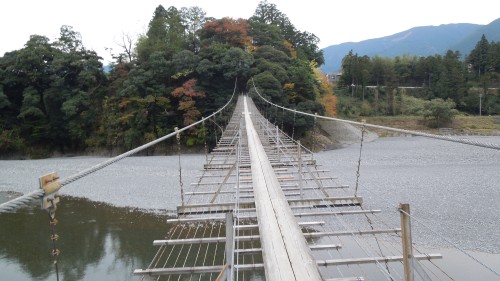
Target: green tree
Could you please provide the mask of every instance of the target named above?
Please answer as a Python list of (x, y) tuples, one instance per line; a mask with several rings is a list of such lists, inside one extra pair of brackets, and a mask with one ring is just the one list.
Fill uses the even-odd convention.
[(479, 78), (483, 74), (487, 72), (490, 66), (488, 64), (488, 56), (490, 45), (486, 38), (484, 34), (483, 34), (480, 40), (475, 47), (467, 57), (466, 60), (472, 67), (473, 73), (478, 76), (475, 77)]
[(175, 53), (183, 49), (186, 45), (186, 32), (181, 12), (174, 7), (170, 7), (166, 10), (161, 4), (155, 10), (152, 20), (150, 21), (147, 33), (139, 38), (136, 48), (139, 63), (148, 61), (154, 52), (161, 52), (165, 54), (166, 59), (170, 59)]
[(440, 98), (436, 98), (426, 102), (424, 106), (424, 111), (423, 113), (424, 117), (427, 121), (428, 126), (433, 127), (440, 127), (451, 123), (453, 119), (458, 112), (455, 108), (456, 107), (455, 103), (451, 99), (445, 100)]
[(199, 52), (201, 45), (201, 41), (199, 35), (199, 33), (203, 26), (207, 21), (206, 14), (204, 10), (199, 7), (195, 7), (185, 8), (181, 8), (181, 14), (184, 21), (184, 25), (186, 26), (186, 38), (188, 49), (195, 53)]
[(233, 80), (238, 77), (244, 80), (248, 79), (250, 67), (254, 62), (253, 56), (239, 48), (232, 47), (227, 51), (222, 59), (221, 63), (221, 67), (223, 72), (224, 77), (228, 80)]
[(258, 74), (253, 77), (253, 83), (250, 79), (247, 87), (250, 91), (253, 87), (254, 82), (260, 94), (270, 101), (277, 104), (284, 105), (286, 101), (281, 84), (270, 72), (263, 72)]

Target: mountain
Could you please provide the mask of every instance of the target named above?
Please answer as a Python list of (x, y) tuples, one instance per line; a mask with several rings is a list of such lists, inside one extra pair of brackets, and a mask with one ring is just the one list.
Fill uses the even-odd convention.
[(462, 55), (467, 55), (475, 46), (483, 34), (484, 34), (489, 41), (500, 41), (500, 18), (487, 25), (482, 25), (466, 23), (450, 24), (446, 24), (438, 26), (431, 26), (415, 27), (408, 30), (384, 37), (356, 42), (348, 42), (323, 48), (325, 63), (321, 68), (324, 73), (338, 72), (341, 66), (341, 62), (344, 56), (348, 54), (350, 50), (359, 55), (391, 57), (400, 56), (407, 54), (418, 56), (428, 56), (438, 54), (444, 54), (449, 50), (456, 50), (460, 51)]
[(450, 49), (459, 51), (463, 54), (469, 54), (471, 50), (475, 47), (477, 43), (481, 38), (484, 33), (488, 41), (493, 41), (497, 42), (500, 41), (500, 18), (487, 25), (481, 26), (476, 30), (467, 36), (461, 41), (451, 47)]

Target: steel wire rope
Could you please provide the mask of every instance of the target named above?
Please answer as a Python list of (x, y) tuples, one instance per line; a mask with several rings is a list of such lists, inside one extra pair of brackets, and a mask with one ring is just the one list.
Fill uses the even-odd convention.
[[(206, 264), (208, 252), (210, 245), (210, 243), (206, 243), (205, 255), (204, 255), (202, 264), (205, 266)], [(210, 230), (209, 238), (210, 236), (211, 238), (213, 233), (214, 227), (211, 227)], [(199, 276), (199, 280), (201, 281), (202, 275), (201, 273)]]
[[(156, 267), (159, 263), (161, 258), (162, 258), (168, 247), (167, 243), (163, 245), (161, 245), (148, 267), (148, 269), (151, 269)], [(174, 227), (167, 232), (167, 236), (165, 237), (167, 240), (172, 239), (173, 235), (175, 234), (177, 229), (179, 226), (179, 224), (177, 222)], [(169, 234), (170, 232), (170, 236)]]
[[(340, 276), (340, 277), (345, 278), (345, 274), (342, 271), (339, 266), (335, 266), (334, 268), (336, 269)], [(334, 257), (334, 255), (332, 253), (333, 250), (326, 250), (327, 253), (329, 257), (333, 259)], [(336, 249), (338, 254), (340, 257), (340, 258), (344, 259), (344, 256), (339, 249)], [(333, 238), (331, 237), (327, 237), (325, 238), (331, 242), (329, 243), (333, 243)], [(343, 243), (340, 237), (336, 237), (341, 244), (342, 246), (343, 244)], [(311, 230), (305, 227), (306, 231), (305, 233), (311, 233)], [(348, 267), (351, 272), (352, 275), (355, 276), (354, 271), (349, 267)], [(311, 243), (314, 245), (318, 245), (314, 240), (315, 239), (310, 239), (314, 241)], [(324, 232), (324, 227), (323, 230)]]
[(285, 116), (285, 111), (283, 108), (282, 113), (281, 128), (282, 132), (284, 129), (283, 130)]
[[(384, 126), (369, 124), (364, 124), (367, 127), (397, 132), (407, 134), (426, 137), (454, 142), (476, 146), (480, 147), (489, 148), (500, 150), (500, 145), (496, 144), (489, 143), (485, 143), (468, 139), (456, 138), (449, 136), (444, 136), (414, 131), (394, 128)], [(353, 125), (362, 126), (362, 123), (353, 121), (345, 120), (331, 117), (321, 116), (317, 116), (320, 118), (347, 123)], [(259, 97), (268, 103), (274, 106), (286, 109), (287, 110), (299, 113), (305, 115), (312, 116), (314, 115), (304, 112), (302, 112), (282, 107), (278, 105), (272, 103), (263, 98), (257, 90), (254, 83), (254, 87)], [(499, 275), (498, 273), (477, 260), (470, 255), (466, 254), (477, 262), (478, 262), (497, 275)], [(457, 246), (453, 244), (451, 244), (462, 252), (464, 251)], [(449, 241), (446, 242), (450, 243)]]
[[(367, 276), (365, 271), (361, 265), (362, 264), (354, 264), (356, 265), (351, 265), (353, 266), (357, 266), (362, 273), (366, 276)], [(356, 275), (353, 269), (350, 264), (346, 264), (348, 265), (345, 265), (351, 272), (354, 277)], [(326, 240), (328, 240), (332, 243), (334, 243), (334, 238), (330, 236), (325, 236)], [(344, 244), (341, 237), (339, 236), (334, 237), (340, 241), (343, 246)], [(322, 226), (319, 226), (324, 230), (322, 231), (326, 232), (326, 230), (330, 230), (330, 228), (326, 228), (323, 224)], [(333, 258), (332, 254), (332, 250), (327, 250), (328, 255)], [(341, 251), (337, 249), (337, 251), (342, 258), (344, 258), (344, 255), (342, 255)], [(309, 208), (313, 210), (318, 208), (314, 206), (313, 205), (312, 209), (311, 207)], [(352, 258), (353, 258), (352, 254), (348, 255)], [(327, 204), (330, 202), (325, 201), (325, 204)], [(329, 207), (333, 209), (336, 207)], [(319, 194), (320, 196), (323, 194)], [(360, 248), (362, 248), (361, 245)]]
[[(360, 247), (362, 248), (361, 245)], [(318, 174), (319, 176), (319, 173)]]
[[(181, 200), (181, 205), (184, 206), (184, 194), (182, 177), (182, 173), (181, 156), (181, 149), (180, 138), (180, 134), (179, 132), (176, 136), (178, 152), (178, 165), (179, 177), (179, 181)], [(176, 126), (175, 131), (178, 131), (178, 129)]]
[[(334, 214), (338, 221), (339, 222), (343, 225), (344, 229), (348, 230), (349, 232), (349, 229), (356, 229), (361, 231), (362, 230), (356, 227), (352, 227), (352, 224), (346, 222), (342, 217), (337, 214)], [(332, 212), (337, 208), (334, 206), (330, 205), (328, 201), (324, 199), (324, 202), (327, 207), (328, 210), (329, 208)], [(365, 248), (359, 244), (359, 240), (354, 236), (353, 232), (351, 232), (353, 238), (360, 248), (364, 251)], [(389, 274), (390, 281), (391, 280), (393, 280), (393, 276), (389, 270), (389, 265), (385, 262), (386, 269)], [(346, 205), (352, 207), (359, 207), (362, 209), (364, 209), (360, 206), (354, 205), (354, 203)], [(319, 196), (323, 195), (317, 190), (313, 190), (313, 192), (316, 192)], [(373, 235), (373, 236), (378, 243), (377, 236), (378, 235)], [(399, 275), (398, 271), (394, 270), (395, 274)], [(367, 243), (368, 247), (372, 248), (369, 243)], [(347, 225), (351, 226), (348, 228), (345, 226)], [(380, 265), (380, 262), (377, 261), (377, 264)], [(378, 251), (374, 250), (375, 254)], [(368, 255), (366, 252), (364, 253)]]
[[(188, 247), (187, 252), (185, 255), (185, 258), (183, 263), (182, 264), (183, 269), (186, 265), (187, 261), (190, 256), (190, 254), (192, 247), (194, 243), (190, 243)], [(202, 227), (202, 224), (198, 224), (197, 226), (194, 234), (193, 237), (197, 237), (196, 236), (200, 227)], [(183, 252), (181, 251), (183, 250), (179, 251), (179, 256)], [(182, 275), (179, 275), (178, 279), (179, 281)]]
[[(330, 207), (330, 206), (327, 201), (323, 199), (327, 208), (328, 209), (332, 210), (332, 213), (343, 226), (346, 231), (350, 232), (351, 236), (356, 243), (360, 248), (367, 256), (370, 256), (367, 249), (362, 246), (361, 245), (359, 241), (355, 236), (353, 231), (349, 229), (357, 229), (356, 227), (352, 228), (353, 227), (346, 227), (347, 223), (337, 214), (333, 213), (333, 209), (335, 209), (335, 207)], [(389, 272), (384, 268), (381, 265), (379, 261), (375, 261), (379, 269), (383, 269), (380, 271), (390, 279), (387, 280), (393, 280), (393, 277), (390, 272)], [(320, 194), (318, 190), (313, 190), (313, 192), (316, 192), (320, 197), (318, 198), (321, 198), (322, 194)]]
[[(453, 278), (446, 273), (441, 267), (436, 264), (431, 260), (428, 261), (431, 263), (442, 272), (449, 278), (453, 280)], [(413, 246), (411, 247), (420, 253), (422, 253), (419, 248), (415, 247), (415, 245), (411, 245)], [(451, 242), (445, 239), (445, 241), (455, 247), (459, 247), (457, 246)], [(388, 206), (392, 205), (387, 200), (383, 199), (382, 199)], [(384, 221), (386, 220), (381, 219), (380, 221), (388, 226), (390, 226)], [(430, 231), (431, 229), (431, 232), (437, 233), (436, 231), (429, 228)], [(375, 217), (378, 217), (378, 215), (376, 214), (371, 214)], [(410, 217), (414, 218), (414, 215), (412, 215)], [(399, 239), (400, 238), (402, 237), (398, 235)], [(462, 251), (461, 250), (460, 247), (458, 250)], [(471, 257), (468, 255), (467, 255), (467, 256)], [(391, 237), (393, 236), (388, 236)], [(371, 192), (370, 190), (369, 192)], [(425, 253), (424, 254), (425, 256)]]
[[(334, 214), (334, 215), (338, 221), (339, 222), (343, 225), (344, 229), (353, 229), (361, 230), (360, 228), (355, 227), (345, 228), (345, 224), (349, 225), (350, 224), (346, 223), (344, 219), (340, 216), (336, 214)], [(324, 202), (328, 209), (331, 209), (332, 213), (336, 208), (337, 207), (332, 207), (326, 199)], [(352, 237), (356, 242), (360, 248), (360, 249), (364, 249), (358, 242), (358, 240), (353, 234)], [(393, 280), (392, 274), (391, 274), (387, 264), (386, 265), (386, 269), (389, 274), (389, 278), (392, 278), (389, 280)], [(317, 190), (312, 190), (315, 192), (320, 196), (322, 196), (322, 194)], [(328, 236), (325, 238), (333, 242), (333, 238)], [(357, 207), (357, 206), (353, 204), (349, 204), (346, 206)], [(325, 232), (327, 229), (330, 230), (330, 228), (325, 228), (327, 227), (323, 226), (322, 227)], [(342, 242), (342, 238), (338, 237), (337, 238)], [(377, 236), (373, 235), (376, 240), (377, 240)], [(360, 269), (364, 272), (364, 271), (360, 265)], [(397, 271), (394, 272), (399, 275)], [(313, 209), (315, 209), (314, 206)]]
[[(215, 246), (214, 255), (212, 261), (212, 266), (215, 266), (217, 255), (218, 248), (220, 243), (218, 241), (216, 244), (215, 242)], [(223, 223), (219, 224), (219, 230), (217, 235), (219, 235), (216, 237), (221, 237), (221, 233), (223, 226), (222, 228), (222, 224)], [(210, 273), (210, 279), (212, 279), (213, 273)], [(225, 251), (224, 250), (224, 254), (222, 254), (225, 255)], [(223, 260), (224, 260), (224, 256), (223, 256)]]
[(365, 131), (365, 126), (362, 126), (361, 133), (360, 147), (359, 152), (359, 156), (356, 174), (356, 179), (354, 196), (357, 197), (358, 188), (359, 184), (360, 171), (362, 156), (363, 143), (364, 139)]
[[(375, 256), (372, 252), (373, 249), (367, 244), (368, 248), (362, 246), (358, 238), (355, 236), (354, 231), (350, 230), (354, 228), (350, 227), (348, 229), (349, 224), (347, 224), (343, 218), (342, 219), (340, 215), (334, 213), (333, 215), (336, 217), (343, 227), (347, 232), (350, 232), (351, 236), (356, 243), (364, 253), (368, 256)], [(393, 280), (394, 278), (391, 273), (392, 272), (388, 272), (386, 268), (385, 269), (377, 259), (375, 262), (384, 276), (385, 275), (388, 279), (389, 280)], [(326, 207), (332, 209), (334, 209), (330, 207)]]
[[(361, 245), (358, 239), (355, 237), (354, 232), (351, 231), (351, 235), (362, 251), (364, 251), (367, 256), (370, 256), (367, 249), (362, 246)], [(378, 261), (376, 261), (377, 266), (381, 269), (381, 272), (388, 277), (389, 277), (389, 280), (393, 279), (392, 274), (391, 276), (390, 272), (387, 272), (385, 268), (382, 267)], [(350, 231), (349, 228), (348, 228), (345, 226), (346, 222), (339, 218), (340, 217), (336, 214), (333, 215), (343, 224), (344, 228), (348, 231)]]
[(293, 111), (293, 121), (292, 132), (291, 139), (294, 140), (294, 136), (296, 123), (296, 113), (297, 112)]
[[(181, 244), (180, 249), (178, 252), (177, 257), (174, 262), (173, 265), (173, 267), (178, 267), (178, 262), (180, 258), (180, 256), (186, 244)], [(190, 234), (193, 227), (191, 226), (187, 226), (188, 232), (185, 237), (190, 237)], [(169, 279), (168, 279), (169, 281), (172, 275), (169, 275)], [(166, 264), (164, 264), (164, 269), (166, 266)], [(173, 250), (172, 251), (173, 253)]]
[[(440, 234), (435, 230), (418, 220), (416, 218), (414, 215), (409, 215), (409, 216), (420, 224), (422, 225), (433, 233), (437, 235), (446, 242), (473, 260), (493, 273), (499, 276), (500, 276), (499, 273), (489, 267), (483, 263), (467, 253), (462, 249), (454, 243), (444, 236)], [(391, 203), (386, 200), (385, 198), (380, 198), (389, 206), (391, 206)], [(397, 210), (408, 215), (407, 213), (398, 208)], [(415, 249), (414, 245), (412, 247)]]
[[(440, 135), (433, 134), (410, 130), (394, 128), (385, 126), (377, 125), (366, 123), (365, 126), (369, 128), (386, 130), (400, 133), (431, 138), (454, 142), (476, 146), (485, 148), (489, 148), (493, 149), (500, 150), (500, 144), (490, 143), (486, 143), (469, 139), (460, 138), (456, 138), (452, 136)], [(280, 106), (271, 102), (266, 99), (260, 94), (255, 86), (253, 79), (252, 80), (255, 91), (259, 97), (268, 103), (276, 107), (282, 108), (289, 111), (296, 112), (300, 114), (315, 117), (315, 115), (310, 113), (304, 112), (299, 111)], [(354, 121), (331, 117), (316, 115), (318, 118), (335, 121), (346, 123), (353, 125), (359, 126), (363, 126), (363, 123)]]
[[(177, 247), (179, 245), (175, 244), (173, 245), (171, 245), (170, 250), (165, 261), (163, 265), (163, 268), (166, 268), (167, 264), (169, 263), (170, 259), (173, 255), (174, 251)], [(186, 227), (187, 229), (186, 225), (182, 224), (178, 224), (180, 229), (176, 239), (180, 239), (181, 235), (182, 237), (183, 231)], [(171, 276), (172, 275), (169, 275), (168, 280), (170, 280)], [(157, 280), (161, 277), (159, 276), (158, 275)], [(175, 267), (175, 263), (174, 261), (174, 265)], [(173, 233), (172, 236), (173, 238)]]
[[(383, 244), (388, 251), (392, 253), (396, 252), (398, 255), (401, 254), (401, 250), (398, 246), (397, 248), (396, 245), (400, 245), (401, 241), (401, 237), (399, 234), (396, 233), (391, 235), (385, 233), (385, 237), (387, 237), (390, 239), (382, 239), (381, 243)], [(394, 226), (389, 225), (384, 219), (378, 218), (379, 216), (377, 214), (373, 213), (369, 214), (378, 219), (381, 223), (387, 227), (391, 228)], [(443, 269), (436, 264), (430, 259), (428, 261), (436, 268), (449, 278), (453, 280)], [(429, 271), (435, 274), (430, 268), (416, 259), (414, 259), (414, 262), (416, 262), (429, 269)], [(414, 245), (412, 245), (412, 248), (416, 251), (421, 254), (426, 255), (424, 252), (420, 251), (420, 249)], [(394, 252), (390, 250), (391, 248), (395, 250)], [(368, 216), (368, 213), (364, 215)], [(384, 237), (384, 235), (380, 236)], [(384, 242), (384, 241), (388, 243), (384, 243)], [(438, 278), (442, 280), (442, 279), (438, 277)], [(397, 237), (398, 239), (395, 238)]]
[[(374, 235), (374, 237), (377, 243), (377, 245), (381, 254), (383, 255), (382, 252), (383, 254), (380, 244), (376, 235)], [(368, 218), (367, 214), (364, 214), (367, 219), (369, 224), (370, 224), (371, 229), (374, 229), (371, 222), (370, 221), (369, 216)], [(389, 269), (387, 263), (386, 264), (386, 268), (389, 272)], [(316, 171), (319, 177), (319, 171)], [(362, 267), (361, 268), (362, 270)]]
[[(201, 248), (201, 242), (198, 246), (196, 256), (194, 261), (193, 266), (197, 266), (197, 262), (198, 262), (199, 255)], [(205, 237), (207, 229), (208, 229), (208, 225), (206, 223), (204, 226), (203, 234), (202, 232), (202, 237)], [(190, 280), (192, 280), (192, 275), (191, 273)]]
[(447, 238), (440, 234), (436, 231), (415, 217), (415, 216), (408, 213), (401, 209), (397, 209), (400, 210), (398, 211), (408, 216), (418, 223), (426, 228), (439, 237), (458, 250), (473, 260), (480, 265), (487, 269), (493, 273), (498, 276), (500, 276), (500, 273), (496, 271), (473, 256), (471, 255), (461, 248)]
[[(205, 117), (200, 120), (182, 128), (175, 132), (166, 135), (150, 142), (112, 158), (98, 164), (61, 180), (61, 188), (73, 182), (89, 175), (100, 170), (125, 158), (157, 144), (163, 141), (189, 129), (203, 122), (206, 118), (210, 118), (224, 109), (230, 104), (234, 97), (234, 94), (236, 90), (236, 80), (233, 94), (228, 102), (221, 108), (207, 117)], [(37, 189), (28, 193), (8, 201), (0, 204), (0, 213), (12, 211), (30, 203), (34, 200), (41, 199), (44, 195), (44, 189)]]
[[(424, 272), (428, 275), (430, 275), (426, 273), (429, 273), (438, 279), (431, 279), (434, 280), (444, 280), (444, 279), (437, 275), (433, 267), (432, 269), (425, 263), (420, 262), (418, 259), (412, 259), (411, 262), (412, 262), (419, 265), (422, 269), (425, 268)], [(437, 269), (441, 271), (446, 277), (450, 278), (450, 280), (453, 280), (447, 273), (429, 259), (428, 261)], [(424, 254), (425, 256), (425, 253), (423, 253), (414, 248), (420, 254)], [(420, 274), (417, 270), (417, 274), (420, 275)]]
[[(237, 182), (236, 187), (236, 219), (234, 220), (233, 231), (233, 242), (232, 240), (233, 248), (232, 265), (234, 266), (231, 268), (232, 272), (231, 276), (236, 276), (236, 280), (240, 279), (239, 278), (239, 267), (237, 268), (235, 274), (234, 265), (235, 265), (234, 260), (235, 253), (234, 252), (235, 249), (239, 250), (240, 245), (236, 241), (236, 237), (239, 237), (240, 233), (239, 227), (236, 229), (234, 226), (240, 226), (240, 171), (241, 159), (242, 125), (242, 118), (240, 118), (239, 121), (240, 124), (238, 134), (239, 135), (237, 147), (237, 162), (236, 173), (237, 177), (236, 182)], [(239, 265), (239, 254), (236, 254), (236, 265)]]

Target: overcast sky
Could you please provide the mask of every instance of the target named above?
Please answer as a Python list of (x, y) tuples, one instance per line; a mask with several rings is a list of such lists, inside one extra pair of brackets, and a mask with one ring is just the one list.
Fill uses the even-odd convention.
[[(211, 17), (220, 18), (228, 16), (234, 18), (248, 18), (252, 16), (260, 0), (183, 0), (157, 1), (147, 0), (133, 1), (103, 0), (99, 1), (93, 0), (80, 1), (62, 0), (0, 0), (0, 56), (9, 51), (21, 49), (28, 40), (30, 35), (35, 34), (47, 36), (52, 41), (57, 38), (61, 25), (70, 25), (76, 31), (81, 33), (84, 45), (89, 49), (93, 49), (101, 56), (105, 58), (104, 65), (110, 57), (104, 48), (114, 48), (116, 53), (120, 50), (115, 42), (120, 41), (122, 34), (126, 33), (134, 36), (145, 33), (156, 7), (161, 4), (166, 8), (173, 6), (178, 8), (196, 6), (200, 7)], [(346, 42), (355, 42), (390, 35), (413, 27), (457, 23), (487, 24), (500, 17), (500, 1), (492, 0), (459, 1), (437, 0), (402, 1), (378, 0), (300, 0), (271, 0), (267, 2), (275, 3), (280, 11), (286, 14), (297, 29), (313, 33), (320, 38), (319, 48)]]

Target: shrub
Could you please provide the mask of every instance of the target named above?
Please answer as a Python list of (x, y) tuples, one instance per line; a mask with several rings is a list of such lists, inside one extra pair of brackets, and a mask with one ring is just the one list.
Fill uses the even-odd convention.
[(459, 112), (455, 109), (456, 105), (451, 99), (444, 100), (440, 98), (436, 98), (425, 102), (424, 107), (423, 115), (426, 122), (429, 127), (436, 128), (449, 124), (450, 124), (453, 119)]

